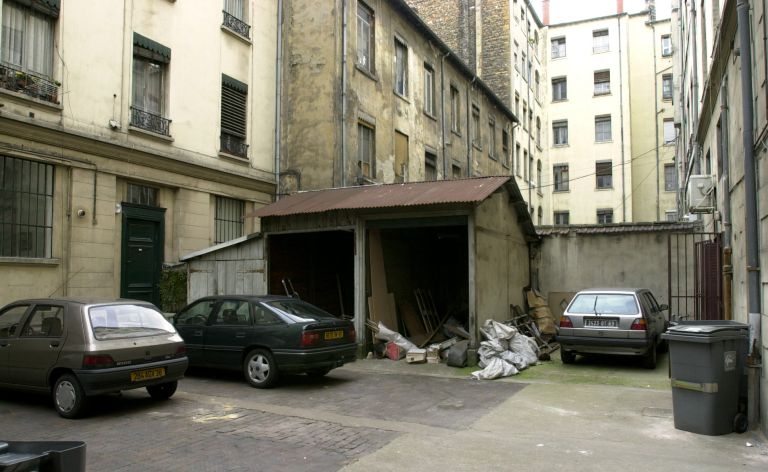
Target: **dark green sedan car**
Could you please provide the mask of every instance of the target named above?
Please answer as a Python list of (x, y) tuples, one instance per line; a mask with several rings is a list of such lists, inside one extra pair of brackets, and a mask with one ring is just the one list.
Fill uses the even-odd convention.
[(246, 379), (253, 387), (266, 388), (273, 386), (281, 373), (305, 373), (316, 376), (323, 376), (333, 369), (356, 359), (356, 334), (353, 322), (339, 318), (299, 299), (282, 296), (222, 296), (202, 297), (181, 310), (174, 318), (175, 327), (186, 343), (190, 366), (242, 370)]

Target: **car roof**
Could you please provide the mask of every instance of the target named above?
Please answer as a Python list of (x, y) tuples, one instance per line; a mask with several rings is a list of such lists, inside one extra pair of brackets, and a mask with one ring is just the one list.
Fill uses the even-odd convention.
[(629, 294), (635, 294), (649, 290), (645, 288), (625, 288), (609, 287), (604, 288), (592, 288), (584, 290), (579, 291), (578, 293), (606, 293)]
[(128, 303), (133, 304), (152, 305), (152, 303), (143, 300), (116, 298), (82, 297), (57, 297), (55, 298), (38, 298), (17, 300), (12, 302), (14, 304), (33, 304), (56, 303), (69, 303), (85, 305), (97, 305), (120, 304), (124, 304)]
[(257, 302), (262, 301), (293, 300), (301, 301), (299, 298), (282, 295), (273, 295), (269, 294), (265, 295), (254, 295), (234, 294), (232, 295), (214, 295), (202, 297), (193, 301), (204, 300), (236, 299), (255, 301)]

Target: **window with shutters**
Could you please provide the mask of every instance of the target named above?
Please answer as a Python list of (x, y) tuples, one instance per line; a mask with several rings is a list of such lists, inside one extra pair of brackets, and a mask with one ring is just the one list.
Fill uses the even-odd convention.
[(610, 70), (605, 70), (603, 71), (598, 71), (594, 72), (594, 95), (603, 95), (610, 94)]
[(609, 35), (607, 29), (593, 31), (593, 53), (601, 53), (609, 51)]
[(243, 236), (244, 232), (244, 219), (245, 201), (217, 196), (215, 198), (215, 244), (225, 242)]
[(221, 152), (243, 158), (248, 158), (248, 147), (246, 143), (247, 121), (247, 85), (223, 74), (221, 89), (221, 124), (220, 147)]
[(612, 188), (612, 161), (600, 161), (596, 162), (596, 187), (599, 189), (603, 189)]
[(357, 15), (357, 66), (363, 70), (371, 74), (375, 74), (374, 61), (375, 17), (372, 9), (362, 2), (358, 2)]
[(131, 126), (165, 136), (169, 136), (171, 120), (165, 117), (167, 106), (166, 100), (167, 96), (166, 86), (167, 74), (171, 56), (171, 49), (137, 33), (134, 33), (132, 84)]

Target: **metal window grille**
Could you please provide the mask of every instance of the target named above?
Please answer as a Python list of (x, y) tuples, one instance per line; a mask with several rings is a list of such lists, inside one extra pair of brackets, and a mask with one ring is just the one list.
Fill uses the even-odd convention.
[(594, 73), (594, 95), (601, 95), (610, 93), (610, 71), (599, 71)]
[(374, 73), (374, 34), (375, 28), (374, 15), (373, 11), (366, 5), (358, 1), (357, 18), (357, 65), (371, 73)]
[(566, 164), (561, 164), (553, 166), (554, 180), (554, 191), (569, 191), (569, 166)]
[(52, 258), (52, 248), (53, 196), (54, 188), (54, 169), (52, 165), (6, 156), (0, 156), (0, 257)]
[(221, 243), (242, 236), (244, 231), (244, 215), (245, 201), (216, 196), (215, 205), (215, 244)]
[(595, 141), (600, 142), (606, 141), (610, 141), (612, 137), (611, 126), (611, 116), (599, 116), (595, 118)]
[(601, 161), (596, 163), (596, 184), (597, 188), (612, 188), (612, 161)]
[(243, 0), (224, 0), (223, 15), (223, 26), (243, 37), (250, 40), (250, 26), (246, 21), (246, 5)]
[(127, 187), (126, 198), (126, 202), (136, 204), (151, 206), (157, 206), (157, 189), (155, 188), (142, 185), (129, 183)]

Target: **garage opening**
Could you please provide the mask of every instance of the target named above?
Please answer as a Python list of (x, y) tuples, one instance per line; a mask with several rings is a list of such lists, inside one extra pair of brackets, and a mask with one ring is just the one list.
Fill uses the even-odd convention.
[(354, 256), (355, 246), (354, 231), (332, 231), (269, 235), (267, 242), (269, 258), (269, 294), (287, 294), (283, 281), (290, 282), (293, 288), (300, 298), (338, 316), (350, 317), (354, 316)]
[[(367, 290), (369, 311), (372, 321), (381, 320), (388, 327), (402, 333), (417, 345), (426, 343), (431, 334), (438, 331), (431, 342), (443, 340), (440, 327), (442, 321), (453, 317), (461, 326), (468, 327), (469, 286), (468, 263), (468, 240), (466, 223), (464, 217), (449, 219), (450, 223), (458, 220), (459, 224), (439, 224), (443, 220), (437, 219), (434, 223), (423, 219), (421, 227), (406, 226), (402, 227), (387, 227), (386, 222), (368, 230)], [(388, 323), (377, 316), (376, 305), (383, 295), (377, 292), (382, 285), (378, 279), (382, 274), (377, 254), (376, 244), (380, 244), (387, 292), (393, 294), (395, 313)], [(430, 314), (432, 319), (425, 320)]]

